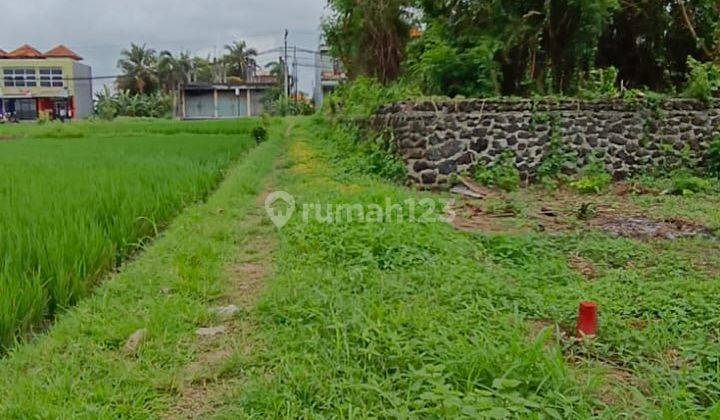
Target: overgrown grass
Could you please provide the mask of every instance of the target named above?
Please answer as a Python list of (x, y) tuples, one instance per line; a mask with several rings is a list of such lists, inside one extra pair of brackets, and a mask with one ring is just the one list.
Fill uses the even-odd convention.
[[(230, 395), (220, 416), (291, 417), (533, 417), (582, 418), (600, 414), (609, 417), (680, 417), (718, 414), (720, 372), (717, 356), (720, 313), (713, 298), (720, 290), (717, 269), (702, 262), (720, 255), (716, 241), (707, 239), (644, 243), (590, 232), (561, 234), (491, 235), (461, 233), (444, 224), (317, 222), (305, 223), (296, 216), (284, 230), (277, 278), (259, 306), (255, 339), (263, 345), (263, 350), (244, 358), (235, 370), (251, 377), (250, 384)], [(300, 142), (293, 152), (293, 169), (284, 178), (284, 186), (303, 203), (355, 203), (384, 205), (387, 197), (395, 203), (425, 196), (366, 176), (348, 175), (342, 166), (327, 166), (327, 159), (338, 155), (326, 141)], [(596, 300), (601, 308), (601, 336), (591, 344), (575, 343), (555, 333), (562, 330), (572, 334), (579, 301)], [(577, 257), (596, 267), (598, 278), (587, 279), (570, 264)], [(312, 129), (298, 134), (308, 139), (318, 134)]]
[(115, 123), (95, 123), (5, 126), (0, 128), (0, 133), (14, 136), (14, 140), (0, 143), (0, 341), (0, 348), (10, 345), (20, 333), (25, 333), (48, 317), (74, 304), (89, 293), (100, 278), (155, 236), (182, 208), (205, 198), (223, 176), (223, 170), (235, 159), (255, 144), (248, 135), (252, 122), (184, 123), (165, 121), (126, 121)]

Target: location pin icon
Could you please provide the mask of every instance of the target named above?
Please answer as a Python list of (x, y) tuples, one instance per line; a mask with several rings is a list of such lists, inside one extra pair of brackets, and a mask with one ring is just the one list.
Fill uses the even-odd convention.
[[(269, 217), (278, 229), (282, 229), (289, 221), (292, 217), (296, 209), (296, 205), (295, 198), (289, 193), (282, 191), (277, 191), (268, 195), (265, 201), (265, 208)], [(282, 203), (282, 205), (276, 207), (284, 207), (284, 211), (275, 208), (277, 203)]]

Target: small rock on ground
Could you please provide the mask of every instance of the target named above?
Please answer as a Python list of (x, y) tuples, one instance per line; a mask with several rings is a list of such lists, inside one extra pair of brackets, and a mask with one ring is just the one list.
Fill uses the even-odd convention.
[(222, 326), (218, 326), (220, 327), (205, 328), (201, 328), (196, 331), (196, 334), (201, 337), (212, 337), (224, 334), (226, 330), (226, 328)]
[(140, 346), (143, 342), (147, 336), (148, 332), (146, 329), (140, 329), (131, 335), (126, 342), (122, 350), (123, 354), (127, 355), (131, 355), (136, 354)]
[(215, 308), (212, 312), (216, 314), (221, 318), (225, 319), (230, 318), (237, 314), (240, 310), (236, 305), (228, 305), (230, 306)]

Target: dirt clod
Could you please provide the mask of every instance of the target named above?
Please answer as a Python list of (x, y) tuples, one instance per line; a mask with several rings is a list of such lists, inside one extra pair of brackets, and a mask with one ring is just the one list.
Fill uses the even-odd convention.
[(149, 332), (145, 329), (140, 329), (131, 335), (126, 342), (122, 349), (122, 353), (128, 356), (135, 355), (146, 338)]

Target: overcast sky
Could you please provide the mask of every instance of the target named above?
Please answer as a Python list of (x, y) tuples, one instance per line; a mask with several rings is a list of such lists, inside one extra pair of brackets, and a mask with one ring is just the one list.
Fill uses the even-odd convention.
[[(121, 50), (133, 42), (146, 44), (157, 50), (187, 51), (204, 56), (222, 53), (223, 46), (233, 40), (242, 39), (259, 52), (282, 46), (285, 27), (290, 31), (289, 44), (316, 51), (320, 34), (320, 20), (325, 10), (325, 0), (73, 0), (29, 0), (26, 7), (18, 7), (20, 3), (6, 4), (0, 7), (0, 26), (3, 30), (0, 40), (0, 48), (10, 52), (25, 42), (44, 52), (57, 44), (64, 44), (85, 58), (85, 62), (92, 66), (94, 76), (117, 75), (116, 63)], [(314, 84), (312, 68), (300, 67), (301, 89), (310, 93)], [(298, 62), (312, 65), (313, 57), (307, 54), (299, 54)], [(278, 55), (274, 53), (258, 57), (261, 64), (277, 59)], [(104, 82), (96, 82), (96, 88)]]

